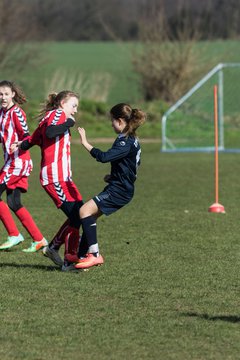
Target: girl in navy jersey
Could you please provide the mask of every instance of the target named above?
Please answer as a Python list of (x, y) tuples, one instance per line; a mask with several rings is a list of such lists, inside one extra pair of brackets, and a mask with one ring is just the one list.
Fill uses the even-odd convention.
[[(14, 212), (33, 239), (31, 246), (23, 251), (28, 252), (36, 252), (48, 244), (46, 240), (36, 225), (27, 209), (21, 204), (21, 193), (27, 192), (28, 186), (28, 177), (32, 170), (32, 163), (29, 152), (26, 152), (19, 149), (12, 155), (10, 148), (12, 143), (17, 141), (21, 141), (29, 136), (29, 132), (24, 111), (17, 105), (26, 102), (26, 98), (21, 89), (12, 82), (4, 80), (0, 82), (0, 139), (4, 154), (4, 164), (0, 171), (0, 218), (4, 225), (8, 233), (8, 240), (0, 246), (0, 250), (5, 250), (19, 244), (25, 240), (20, 233), (11, 214), (10, 209)], [(2, 200), (1, 195), (6, 190), (7, 198), (7, 204)]]
[[(71, 136), (70, 129), (75, 123), (73, 116), (77, 112), (78, 102), (78, 95), (71, 91), (62, 91), (57, 94), (50, 94), (47, 101), (39, 115), (39, 125), (32, 135), (25, 140), (16, 143), (12, 150), (13, 151), (18, 147), (22, 150), (27, 150), (34, 145), (40, 145), (42, 157), (41, 161), (40, 182), (44, 189), (52, 199), (57, 207), (61, 209), (66, 215), (68, 219), (62, 226), (48, 247), (45, 247), (43, 251), (46, 256), (50, 258), (58, 265), (63, 265), (62, 270), (67, 270), (73, 261), (76, 260), (79, 241), (79, 234), (80, 220), (78, 215), (79, 209), (83, 203), (82, 197), (72, 179), (70, 152), (70, 140)], [(59, 248), (65, 241), (65, 265), (58, 253)]]
[(88, 152), (98, 161), (104, 163), (111, 162), (111, 173), (103, 178), (108, 184), (101, 193), (94, 197), (83, 205), (79, 211), (81, 222), (88, 246), (88, 253), (84, 255), (81, 251), (81, 246), (79, 253), (79, 261), (74, 267), (78, 269), (85, 269), (94, 266), (101, 265), (104, 261), (99, 252), (99, 248), (97, 240), (96, 219), (103, 214), (110, 215), (130, 202), (134, 194), (134, 185), (137, 175), (137, 169), (140, 164), (140, 157), (141, 149), (136, 134), (136, 130), (145, 120), (145, 113), (137, 109), (132, 109), (129, 104), (121, 103), (114, 106), (110, 111), (112, 126), (114, 130), (118, 135), (112, 146), (108, 151), (104, 152), (99, 149), (95, 148), (88, 142), (84, 128), (78, 128), (81, 143)]

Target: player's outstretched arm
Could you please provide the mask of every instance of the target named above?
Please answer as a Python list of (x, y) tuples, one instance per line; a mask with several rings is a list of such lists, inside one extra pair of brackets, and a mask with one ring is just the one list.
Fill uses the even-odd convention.
[(80, 141), (81, 143), (88, 152), (90, 152), (93, 148), (93, 147), (88, 141), (86, 135), (85, 129), (80, 127), (78, 127), (78, 131), (80, 136)]
[(47, 126), (46, 130), (46, 134), (47, 138), (51, 139), (56, 137), (65, 133), (65, 131), (69, 129), (69, 128), (74, 126), (75, 122), (74, 118), (70, 117), (63, 124), (55, 125), (51, 125)]
[(20, 146), (22, 142), (23, 141), (17, 141), (13, 143), (12, 143), (10, 147), (10, 152), (11, 154), (15, 152)]

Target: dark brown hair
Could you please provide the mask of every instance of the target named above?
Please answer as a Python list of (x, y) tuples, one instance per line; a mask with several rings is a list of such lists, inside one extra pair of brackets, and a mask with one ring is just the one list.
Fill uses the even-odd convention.
[(62, 100), (66, 100), (71, 97), (75, 97), (75, 98), (79, 99), (79, 95), (76, 93), (72, 91), (66, 90), (64, 90), (58, 93), (52, 93), (48, 95), (48, 98), (44, 104), (38, 115), (38, 120), (42, 120), (42, 119), (46, 114), (49, 111), (57, 109), (60, 107), (61, 103)]
[(137, 128), (145, 122), (146, 118), (146, 114), (142, 111), (138, 109), (134, 108), (132, 108), (129, 104), (123, 103), (119, 103), (111, 108), (110, 113), (111, 117), (115, 119), (117, 119), (121, 118), (125, 120), (127, 124), (124, 130), (124, 134), (129, 135), (136, 136), (136, 132)]
[(15, 103), (21, 104), (25, 103), (27, 101), (26, 97), (21, 88), (14, 83), (14, 82), (6, 80), (2, 80), (1, 82), (0, 80), (0, 87), (9, 87), (13, 93), (14, 91), (15, 93), (15, 95), (13, 99)]

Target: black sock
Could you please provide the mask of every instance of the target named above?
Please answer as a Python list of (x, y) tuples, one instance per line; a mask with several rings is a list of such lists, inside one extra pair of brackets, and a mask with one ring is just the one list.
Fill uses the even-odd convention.
[(93, 253), (96, 256), (98, 256), (99, 250), (98, 251), (97, 234), (97, 227), (96, 220), (94, 216), (88, 216), (88, 217), (81, 219), (82, 226), (84, 235), (86, 238), (86, 240), (89, 252)]
[(53, 244), (53, 241), (51, 241), (48, 246), (50, 249), (55, 249), (53, 250), (59, 251), (59, 249), (60, 247), (56, 245)]
[(87, 254), (88, 250), (88, 246), (87, 239), (84, 232), (82, 233), (84, 234), (82, 234), (79, 246), (78, 252), (78, 256), (79, 258), (83, 257)]

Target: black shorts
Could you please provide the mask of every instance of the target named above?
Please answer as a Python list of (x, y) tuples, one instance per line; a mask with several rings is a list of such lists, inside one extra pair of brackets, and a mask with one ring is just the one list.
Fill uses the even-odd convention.
[(132, 196), (127, 197), (122, 195), (115, 191), (111, 190), (105, 188), (104, 190), (93, 198), (94, 201), (102, 213), (106, 215), (110, 215), (124, 206), (130, 202), (132, 198)]

